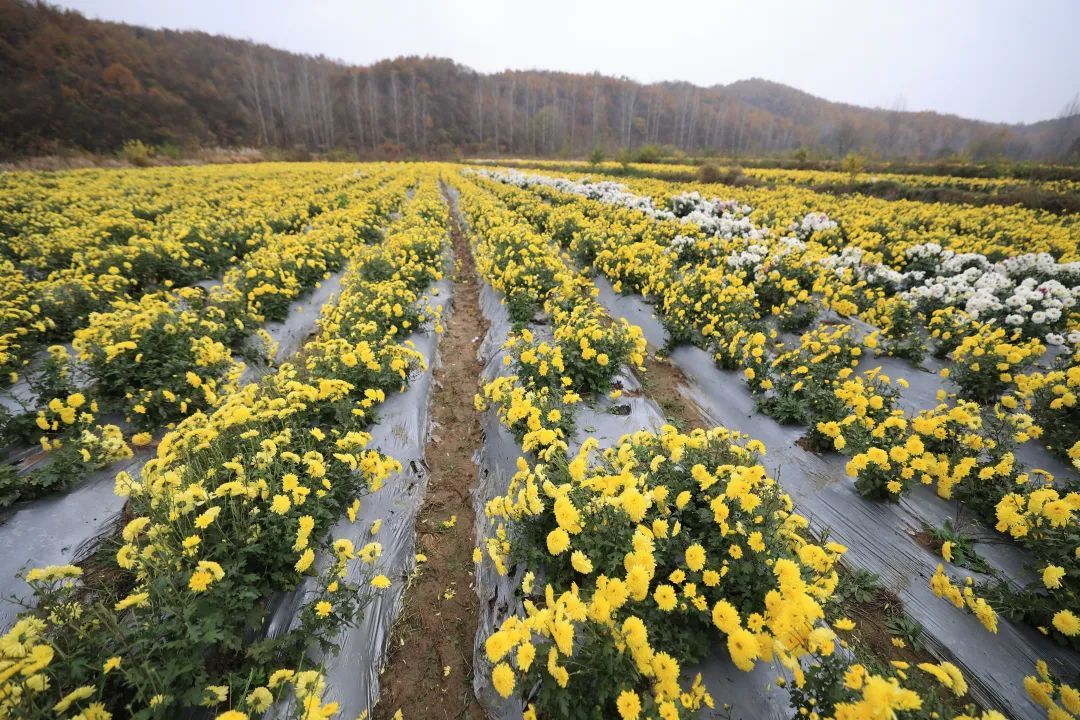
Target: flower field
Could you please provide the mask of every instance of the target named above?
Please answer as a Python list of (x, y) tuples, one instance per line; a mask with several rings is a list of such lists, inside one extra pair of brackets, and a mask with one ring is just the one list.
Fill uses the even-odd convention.
[[(814, 192), (812, 173), (759, 170), (760, 186), (701, 185), (646, 177), (611, 180), (550, 167), (520, 171), (491, 165), (305, 163), (0, 174), (0, 430), (6, 461), (0, 468), (0, 593), (14, 599), (0, 610), (0, 718), (344, 717), (645, 718), (1072, 718), (1080, 714), (1080, 231), (1076, 218), (1013, 205), (955, 205)], [(996, 181), (971, 179), (962, 189), (992, 192)]]

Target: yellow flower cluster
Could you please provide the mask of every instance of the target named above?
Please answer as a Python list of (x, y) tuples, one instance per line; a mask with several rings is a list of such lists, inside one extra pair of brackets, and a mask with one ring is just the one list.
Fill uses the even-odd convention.
[(936, 596), (946, 599), (958, 608), (967, 608), (990, 633), (997, 633), (998, 625), (998, 619), (996, 611), (982, 598), (977, 597), (973, 592), (973, 578), (967, 577), (963, 590), (952, 582), (945, 572), (943, 564), (939, 564), (930, 581), (930, 587)]
[[(17, 621), (13, 627), (0, 637), (0, 718), (18, 717), (19, 709), (25, 706), (49, 689), (51, 683), (46, 671), (55, 656), (55, 651), (45, 637), (46, 623), (38, 618), (28, 617)], [(56, 572), (51, 568), (46, 572), (39, 571), (38, 577), (42, 579), (46, 577), (58, 579), (69, 575)]]
[(1080, 690), (1052, 676), (1045, 661), (1039, 660), (1036, 664), (1036, 675), (1024, 677), (1024, 686), (1029, 696), (1040, 706), (1046, 710), (1048, 720), (1067, 720), (1080, 715)]
[[(742, 371), (761, 408), (781, 422), (810, 424), (810, 446), (848, 451), (853, 457), (847, 469), (862, 494), (895, 501), (914, 481), (936, 485), (940, 497), (961, 497), (993, 525), (998, 504), (1009, 495), (1027, 496), (1039, 486), (1028, 479), (1048, 475), (1020, 467), (1009, 445), (1045, 438), (1052, 449), (1071, 460), (1080, 458), (1073, 374), (1076, 358), (1062, 355), (1052, 372), (1025, 374), (1024, 369), (1045, 352), (1042, 343), (993, 324), (978, 324), (956, 307), (935, 309), (927, 330), (937, 341), (939, 354), (953, 353), (953, 367), (941, 372), (956, 381), (969, 402), (938, 394), (938, 405), (909, 416), (892, 408), (906, 382), (898, 379), (893, 389), (883, 378), (852, 376), (852, 367), (862, 354), (850, 326), (826, 326), (804, 333), (793, 348), (782, 343), (758, 307), (772, 307), (780, 329), (794, 328), (807, 292), (838, 314), (855, 314), (884, 328), (862, 339), (865, 348), (917, 359), (923, 351), (917, 339), (923, 319), (905, 304), (865, 278), (866, 263), (886, 261), (904, 269), (904, 247), (933, 240), (955, 249), (1008, 255), (1019, 252), (968, 238), (944, 239), (920, 226), (899, 242), (860, 243), (842, 218), (846, 239), (827, 229), (799, 235), (799, 242), (772, 239), (789, 231), (785, 222), (819, 208), (809, 205), (757, 204), (752, 217), (775, 231), (772, 237), (719, 234), (704, 240), (688, 222), (677, 239), (669, 223), (639, 210), (558, 189), (555, 184), (525, 182), (526, 190), (497, 182), (498, 176), (483, 183), (528, 217), (537, 217), (570, 236), (570, 247), (586, 233), (594, 267), (616, 282), (632, 277), (631, 288), (672, 302), (656, 304), (674, 342), (695, 342), (713, 349), (721, 366)], [(1044, 564), (1072, 567), (1077, 540), (1069, 533), (1060, 533), (1052, 541), (1021, 539)], [(656, 208), (675, 208), (674, 197), (683, 190), (658, 181), (632, 181), (625, 184)], [(1055, 593), (1056, 611), (1078, 611), (1076, 597)], [(851, 243), (872, 252), (856, 257), (862, 266), (842, 261)], [(1034, 240), (1020, 251), (1063, 250), (1059, 245), (1043, 246)], [(746, 302), (731, 305), (726, 299), (746, 289)], [(545, 212), (529, 208), (545, 204), (556, 208)]]
[(291, 301), (341, 264), (347, 256), (366, 240), (356, 226), (368, 226), (394, 207), (392, 199), (403, 197), (408, 178), (398, 176), (389, 181), (379, 175), (362, 178), (341, 191), (345, 206), (319, 215), (306, 230), (293, 234), (272, 234), (254, 251), (226, 273), (221, 284), (206, 292), (196, 287), (149, 294), (137, 301), (115, 300), (109, 312), (91, 314), (89, 326), (75, 332), (74, 347), (103, 398), (120, 405), (139, 427), (150, 429), (215, 405), (219, 395), (230, 391), (241, 369), (232, 359), (232, 350), (265, 319), (282, 320)]
[(46, 456), (22, 472), (0, 478), (0, 506), (5, 506), (17, 500), (25, 500), (75, 483), (92, 470), (132, 456), (132, 452), (117, 425), (96, 423), (100, 409), (96, 400), (89, 400), (83, 392), (70, 392), (70, 366), (67, 350), (61, 346), (49, 347), (48, 359), (41, 364), (52, 381), (40, 383), (40, 389), (62, 394), (51, 399), (33, 415), (26, 413), (25, 418), (33, 417), (35, 427), (41, 432), (39, 443)]
[[(1066, 194), (1080, 192), (1080, 183), (1074, 180), (1040, 180), (1024, 177), (987, 177), (940, 174), (936, 169), (931, 173), (896, 172), (890, 169), (877, 169), (855, 176), (858, 181), (880, 181), (897, 183), (920, 188), (945, 188), (994, 193), (1009, 189), (1035, 187), (1045, 191)], [(582, 161), (530, 159), (524, 163), (509, 161), (509, 165), (556, 170), (595, 171), (625, 175), (627, 168), (634, 174), (680, 181), (692, 180), (697, 176), (698, 168), (689, 164), (651, 163), (645, 164), (608, 161), (595, 164)], [(852, 173), (842, 170), (817, 170), (786, 168), (748, 167), (739, 169), (743, 175), (765, 182), (771, 187), (847, 184), (852, 180)]]
[(134, 300), (148, 291), (190, 284), (213, 276), (241, 256), (258, 248), (270, 233), (299, 232), (312, 218), (336, 205), (340, 191), (353, 181), (335, 165), (267, 165), (238, 167), (162, 168), (135, 171), (87, 170), (56, 174), (9, 173), (0, 179), (4, 201), (0, 206), (0, 216), (5, 227), (5, 257), (0, 288), (0, 368), (5, 376), (30, 360), (42, 340), (69, 338), (72, 331), (84, 325), (91, 312), (106, 310), (113, 300)]
[(1044, 353), (1046, 347), (1036, 339), (1022, 340), (1018, 330), (1010, 334), (1003, 327), (977, 326), (973, 333), (965, 337), (952, 353), (955, 368), (950, 376), (959, 385), (964, 396), (989, 404), (1014, 384), (1015, 375), (1030, 365)]
[[(679, 686), (679, 669), (700, 658), (714, 642), (723, 641), (734, 664), (747, 672), (759, 661), (780, 662), (802, 682), (800, 658), (811, 653), (832, 654), (836, 638), (823, 624), (823, 605), (838, 584), (834, 565), (845, 548), (834, 543), (815, 545), (805, 537), (806, 520), (792, 512), (792, 502), (754, 460), (762, 445), (722, 428), (683, 434), (666, 425), (658, 435), (641, 430), (595, 458), (596, 441), (588, 441), (571, 461), (528, 464), (522, 459), (506, 495), (488, 502), (485, 515), (497, 526), (486, 552), (502, 572), (513, 561), (523, 561), (548, 580), (539, 596), (525, 588), (524, 615), (509, 617), (484, 644), (497, 690), (509, 696), (520, 676), (531, 679), (537, 675), (569, 692), (636, 718), (631, 709), (646, 708), (646, 716), (678, 717), (714, 703), (697, 680), (688, 689)], [(606, 658), (613, 651), (628, 657), (636, 671), (627, 676), (613, 667), (582, 667), (582, 658)], [(603, 688), (589, 683), (593, 676), (608, 678)], [(546, 650), (547, 664), (532, 663), (533, 658)]]
[[(993, 256), (1009, 256), (1023, 253), (1050, 252), (1067, 263), (1080, 258), (1075, 241), (1077, 230), (1075, 218), (1017, 206), (986, 205), (976, 206), (886, 200), (860, 195), (832, 195), (790, 185), (766, 188), (724, 187), (724, 196), (755, 208), (750, 217), (758, 223), (780, 231), (793, 218), (812, 212), (822, 212), (841, 224), (847, 244), (881, 253), (889, 263), (902, 259), (904, 250), (914, 244), (934, 242), (959, 252), (975, 252)], [(645, 195), (666, 199), (671, 193), (671, 184), (651, 179), (625, 179), (626, 184)], [(697, 191), (705, 195), (715, 194), (717, 189), (695, 183), (679, 183), (680, 191)]]
[[(1055, 498), (1041, 491), (1055, 486), (1050, 474), (1021, 467), (1012, 446), (1044, 438), (1050, 448), (1071, 460), (1080, 460), (1076, 413), (1077, 355), (1060, 355), (1051, 371), (1025, 372), (1046, 350), (1041, 342), (993, 324), (979, 324), (958, 306), (915, 306), (902, 299), (888, 275), (875, 276), (871, 270), (878, 262), (907, 270), (906, 248), (931, 241), (958, 251), (1001, 257), (1044, 250), (1069, 260), (1077, 257), (1071, 221), (1042, 233), (1016, 220), (1029, 211), (865, 202), (883, 210), (874, 216), (859, 210), (854, 199), (831, 198), (820, 206), (816, 194), (799, 191), (733, 191), (731, 196), (755, 206), (749, 217), (772, 233), (739, 233), (739, 209), (723, 220), (714, 236), (704, 238), (697, 224), (657, 217), (667, 210), (681, 214), (677, 201), (687, 189), (707, 196), (708, 188), (646, 180), (628, 180), (623, 188), (577, 186), (495, 174), (475, 180), (570, 249), (579, 260), (607, 276), (619, 290), (651, 295), (673, 343), (692, 342), (711, 350), (722, 367), (741, 370), (762, 408), (779, 421), (810, 424), (810, 444), (852, 453), (848, 469), (863, 493), (895, 500), (913, 481), (935, 485), (942, 498), (960, 497), (1004, 533), (1015, 526), (1018, 539), (1037, 557), (1041, 567), (1061, 569), (1060, 587), (1024, 592), (1027, 620), (1068, 638), (1079, 626), (1080, 597), (1064, 590), (1079, 571), (1070, 477), (1059, 481)], [(939, 391), (936, 406), (909, 414), (893, 408), (907, 381), (893, 382), (877, 373), (852, 374), (863, 349), (918, 361), (924, 353), (920, 334), (932, 336), (940, 357), (952, 353), (952, 365), (940, 374), (959, 383), (963, 400)], [(780, 333), (805, 329), (819, 304), (841, 315), (856, 315), (879, 328), (855, 342), (853, 327), (829, 324), (780, 343)], [(975, 612), (988, 627), (995, 626), (996, 613), (970, 586), (960, 589), (942, 575), (934, 581), (940, 594)], [(841, 228), (805, 231), (789, 223), (823, 209)], [(549, 536), (548, 549), (571, 559), (579, 550), (566, 530)], [(661, 589), (654, 601), (670, 607), (670, 594)], [(1067, 525), (1055, 527), (1044, 511), (1061, 521), (1069, 507)], [(1080, 316), (1066, 313), (1066, 327), (1076, 329)]]
[(596, 288), (587, 278), (575, 274), (556, 246), (532, 230), (523, 219), (473, 182), (461, 182), (461, 207), (473, 233), (473, 252), (479, 272), (492, 287), (502, 292), (512, 320), (522, 325), (532, 319), (535, 312), (541, 309), (550, 317), (553, 330), (548, 339), (539, 338), (525, 326), (510, 336), (506, 342), (504, 362), (514, 373), (497, 378), (485, 386), (474, 402), (478, 411), (495, 405), (501, 421), (517, 435), (524, 451), (541, 453), (545, 458), (565, 447), (573, 406), (585, 398), (609, 390), (612, 380), (624, 363), (641, 369), (647, 344), (640, 329), (625, 321), (613, 322), (595, 300)]
[[(271, 672), (276, 655), (237, 657), (233, 651), (248, 641), (249, 624), (272, 594), (294, 589), (303, 574), (318, 572), (317, 589), (292, 633), (301, 648), (309, 642), (333, 642), (341, 623), (355, 616), (363, 595), (344, 580), (348, 561), (374, 562), (382, 550), (376, 541), (358, 550), (348, 540), (328, 541), (325, 531), (341, 516), (355, 517), (360, 494), (375, 489), (402, 469), (397, 461), (367, 447), (371, 409), (404, 383), (423, 357), (400, 341), (432, 316), (415, 305), (425, 283), (442, 275), (446, 237), (446, 212), (433, 170), (415, 170), (387, 184), (392, 195), (414, 186), (412, 197), (379, 246), (355, 246), (340, 296), (324, 310), (319, 332), (296, 357), (257, 381), (219, 396), (209, 411), (188, 416), (164, 437), (137, 479), (123, 472), (116, 477), (116, 492), (129, 496), (133, 519), (125, 525), (115, 560), (131, 592), (117, 602), (98, 602), (86, 613), (52, 572), (33, 572), (27, 576), (39, 598), (34, 617), (47, 620), (39, 635), (61, 660), (49, 665), (53, 684), (37, 695), (18, 694), (12, 716), (27, 716), (58, 702), (74, 677), (86, 678), (89, 693), (72, 696), (63, 709), (89, 711), (85, 701), (94, 695), (108, 702), (129, 697), (133, 707), (157, 714), (178, 712), (199, 697), (210, 706), (229, 701), (234, 715), (256, 715), (266, 710), (288, 683), (305, 717), (332, 717), (338, 706), (321, 702), (325, 683), (318, 671), (285, 669)], [(371, 205), (359, 197), (338, 209), (345, 218), (352, 206), (360, 216), (342, 224), (342, 237), (367, 224)], [(0, 688), (1, 698), (14, 698), (25, 679), (9, 677)], [(106, 674), (124, 692), (102, 694)], [(126, 648), (123, 664), (109, 660), (117, 648)], [(244, 678), (233, 688), (221, 680), (231, 677)], [(103, 667), (100, 677), (84, 668)], [(220, 673), (231, 663), (245, 667)], [(329, 562), (315, 562), (324, 551)], [(393, 208), (390, 196), (379, 202)]]
[(1042, 439), (1051, 451), (1070, 462), (1080, 472), (1080, 401), (1080, 348), (1070, 356), (1066, 355), (1059, 357), (1056, 367), (1044, 372), (1016, 373), (1013, 378), (1016, 387), (1015, 396), (1004, 396), (1000, 402), (1007, 410), (1021, 410), (1031, 415), (1042, 432)]

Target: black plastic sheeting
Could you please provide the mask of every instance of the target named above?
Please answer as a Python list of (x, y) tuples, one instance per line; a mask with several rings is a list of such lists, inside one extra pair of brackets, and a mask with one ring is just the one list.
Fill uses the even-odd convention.
[[(941, 558), (917, 544), (913, 534), (956, 514), (954, 504), (937, 497), (932, 489), (920, 486), (898, 504), (862, 499), (845, 473), (846, 458), (837, 454), (816, 455), (796, 445), (806, 428), (781, 425), (756, 410), (755, 401), (740, 373), (719, 368), (709, 353), (692, 346), (679, 346), (669, 357), (688, 379), (687, 397), (696, 403), (711, 422), (737, 430), (763, 442), (768, 450), (761, 462), (793, 498), (797, 510), (810, 520), (812, 529), (848, 547), (844, 562), (853, 569), (863, 569), (880, 575), (882, 585), (898, 593), (907, 614), (922, 625), (924, 643), (935, 656), (956, 663), (969, 683), (971, 696), (982, 705), (997, 708), (1010, 717), (1041, 717), (1045, 712), (1027, 696), (1022, 678), (1033, 673), (1037, 659), (1046, 660), (1052, 672), (1068, 678), (1080, 668), (1080, 653), (1064, 648), (1031, 628), (1000, 617), (997, 635), (987, 632), (974, 616), (933, 595), (928, 583)], [(1010, 582), (1022, 585), (1034, 578), (1027, 553), (989, 528), (980, 527), (972, 517), (969, 530), (979, 539), (976, 550)], [(907, 378), (912, 386), (904, 391), (900, 406), (909, 411), (936, 406), (936, 389), (956, 390), (936, 374), (916, 369), (903, 360), (865, 357), (860, 370), (881, 365), (888, 375)], [(614, 318), (623, 317), (642, 328), (651, 346), (663, 347), (668, 338), (651, 305), (641, 297), (618, 295), (604, 278), (596, 278), (600, 301)], [(1069, 473), (1069, 469), (1032, 442), (1017, 457), (1054, 472)], [(953, 577), (971, 575), (980, 580), (985, 576), (945, 564)], [(716, 694), (717, 702), (727, 702), (724, 696)]]
[[(21, 571), (37, 567), (75, 562), (86, 556), (99, 538), (113, 529), (127, 499), (114, 493), (114, 477), (123, 470), (137, 478), (143, 466), (157, 452), (151, 447), (135, 448), (133, 457), (94, 472), (66, 493), (60, 493), (17, 504), (0, 515), (0, 620), (0, 631), (7, 629), (22, 609), (20, 604), (32, 600), (31, 588), (16, 575)], [(319, 287), (292, 303), (285, 321), (267, 323), (265, 329), (279, 346), (276, 356), (278, 362), (291, 357), (315, 329), (323, 304), (340, 291), (344, 269), (323, 280)], [(258, 378), (261, 369), (248, 366), (241, 377), (243, 383)], [(154, 439), (159, 440), (164, 433), (159, 431)], [(25, 398), (32, 398), (27, 386)]]
[[(403, 472), (386, 480), (379, 490), (363, 497), (354, 523), (343, 517), (329, 532), (333, 539), (348, 538), (359, 549), (371, 541), (381, 543), (383, 553), (374, 567), (352, 562), (345, 580), (366, 587), (374, 574), (383, 573), (393, 582), (388, 589), (371, 592), (370, 601), (354, 626), (344, 628), (335, 641), (339, 651), (332, 655), (314, 658), (322, 663), (327, 685), (326, 697), (340, 703), (339, 716), (353, 718), (373, 709), (379, 694), (379, 677), (393, 625), (401, 609), (403, 597), (415, 566), (416, 540), (415, 526), (429, 478), (424, 452), (431, 430), (431, 403), (434, 386), (433, 372), (438, 363), (439, 335), (430, 328), (407, 337), (424, 357), (428, 367), (411, 378), (404, 392), (390, 394), (376, 410), (376, 421), (368, 431), (373, 437), (367, 449), (375, 449), (400, 461)], [(296, 626), (302, 609), (315, 587), (314, 578), (306, 578), (295, 591), (277, 598), (267, 632), (271, 638)], [(444, 326), (449, 317), (452, 282), (447, 277), (433, 285), (421, 303), (442, 309)], [(288, 717), (295, 710), (291, 698), (272, 707), (266, 717)], [(383, 520), (378, 533), (373, 536), (370, 531), (375, 520)], [(329, 558), (320, 557), (320, 571)]]

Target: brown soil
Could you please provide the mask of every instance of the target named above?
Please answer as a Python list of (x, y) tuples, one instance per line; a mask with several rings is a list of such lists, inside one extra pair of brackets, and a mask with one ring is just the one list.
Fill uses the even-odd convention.
[(644, 391), (660, 406), (668, 420), (685, 432), (697, 428), (707, 428), (709, 424), (696, 404), (686, 397), (684, 389), (690, 386), (681, 370), (665, 358), (659, 358), (651, 353), (645, 359), (645, 376), (642, 381)]
[[(852, 600), (843, 606), (843, 613), (856, 622), (856, 628), (849, 632), (839, 632), (840, 637), (859, 646), (864, 653), (874, 656), (881, 665), (885, 665), (892, 660), (902, 660), (913, 664), (924, 662), (937, 663), (936, 659), (926, 649), (917, 649), (908, 644), (903, 648), (898, 648), (892, 644), (893, 636), (888, 630), (887, 617), (891, 615), (900, 615), (904, 613), (903, 601), (892, 591), (879, 585), (870, 598), (861, 602)], [(843, 578), (849, 571), (842, 563), (838, 570)]]
[(919, 546), (933, 553), (938, 553), (942, 546), (930, 532), (924, 529), (913, 533), (912, 537)]
[(847, 608), (849, 617), (856, 622), (857, 627), (851, 633), (862, 646), (880, 659), (883, 664), (888, 660), (904, 660), (910, 662), (921, 662), (933, 659), (926, 653), (916, 650), (909, 645), (904, 648), (897, 648), (892, 643), (893, 636), (888, 631), (886, 620), (888, 614), (899, 614), (903, 612), (903, 604), (893, 592), (883, 589), (879, 589), (869, 601), (859, 603), (853, 602)]
[[(476, 357), (476, 342), (486, 331), (479, 306), (479, 291), (469, 245), (456, 217), (451, 213), (451, 233), (456, 261), (453, 280), (453, 309), (439, 346), (443, 365), (435, 370), (435, 390), (432, 402), (433, 432), (425, 452), (431, 475), (417, 524), (418, 552), (425, 555), (406, 592), (402, 611), (391, 636), (386, 664), (380, 679), (380, 699), (372, 717), (389, 720), (399, 711), (408, 720), (435, 718), (484, 718), (484, 714), (475, 699), (472, 687), (472, 660), (479, 608), (473, 582), (474, 514), (469, 492), (477, 476), (472, 454), (483, 442), (479, 416), (472, 406), (482, 368)], [(442, 524), (456, 514), (456, 524), (448, 529)]]

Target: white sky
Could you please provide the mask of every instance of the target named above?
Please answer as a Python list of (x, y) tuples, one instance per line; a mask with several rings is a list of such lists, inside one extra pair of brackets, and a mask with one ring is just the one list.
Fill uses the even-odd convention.
[(206, 0), (61, 0), (60, 4), (94, 17), (156, 27), (200, 30), (258, 41), (286, 50), (324, 55), (358, 65), (410, 54), (448, 57), (480, 71), (543, 69), (624, 75), (640, 81), (687, 80), (703, 86), (756, 77), (784, 83), (827, 99), (886, 108), (902, 97), (908, 110), (933, 110), (1001, 122), (1027, 122), (1054, 117), (1080, 88), (1080, 0), (754, 0), (734, 1), (642, 0), (597, 1), (583, 0)]

